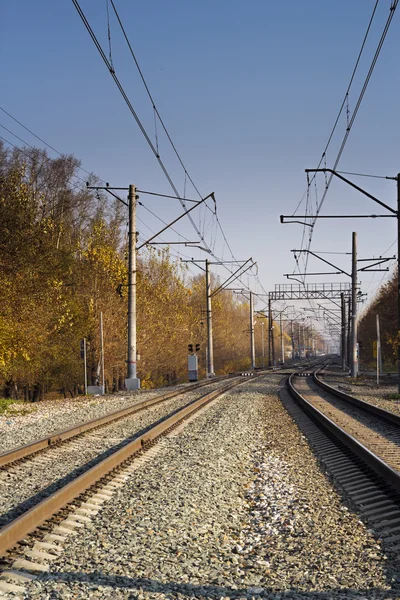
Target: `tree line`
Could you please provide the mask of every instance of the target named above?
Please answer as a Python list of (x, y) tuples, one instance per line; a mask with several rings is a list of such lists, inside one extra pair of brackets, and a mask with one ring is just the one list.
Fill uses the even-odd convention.
[(376, 356), (374, 353), (374, 343), (377, 339), (376, 315), (379, 315), (382, 359), (384, 364), (387, 369), (396, 369), (398, 339), (397, 322), (398, 275), (396, 270), (387, 283), (380, 287), (371, 303), (360, 319), (358, 330), (358, 339), (360, 351), (360, 360), (365, 366), (371, 365), (376, 362)]
[[(31, 148), (9, 150), (2, 145), (0, 151), (0, 385), (4, 396), (34, 401), (41, 399), (50, 391), (73, 396), (83, 391), (83, 366), (80, 354), (80, 341), (86, 337), (88, 344), (88, 382), (93, 384), (97, 381), (100, 352), (99, 321), (103, 314), (105, 379), (108, 392), (123, 387), (126, 369), (127, 325), (127, 257), (126, 216), (118, 201), (114, 203), (87, 188), (79, 177), (80, 162), (72, 155), (51, 159), (44, 150)], [(171, 258), (169, 251), (149, 248), (139, 253), (137, 269), (137, 320), (138, 374), (144, 387), (154, 387), (187, 379), (187, 344), (200, 343), (199, 363), (200, 375), (204, 375), (206, 358), (205, 283), (203, 276), (191, 277), (184, 265)], [(214, 364), (216, 373), (225, 373), (249, 367), (249, 304), (227, 290), (213, 297)], [(257, 357), (261, 356), (261, 327), (256, 327)], [(279, 327), (275, 336), (276, 356), (279, 355)], [(220, 283), (213, 279), (214, 290)], [(93, 175), (89, 183), (97, 184)]]

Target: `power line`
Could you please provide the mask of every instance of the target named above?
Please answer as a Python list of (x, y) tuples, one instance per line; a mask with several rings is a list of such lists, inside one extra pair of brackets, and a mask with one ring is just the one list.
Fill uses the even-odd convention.
[[(135, 110), (115, 72), (114, 68), (110, 63), (105, 54), (97, 38), (83, 12), (77, 0), (72, 0), (73, 3), (92, 40), (119, 90), (138, 126), (160, 166), (170, 185), (177, 197), (181, 197), (167, 169), (152, 142), (146, 130), (138, 116)], [(196, 232), (200, 237), (203, 243), (207, 246), (191, 215), (187, 215)], [(180, 200), (182, 206), (187, 213), (187, 208), (184, 201)]]
[[(372, 24), (375, 15), (379, 0), (376, 0), (360, 50), (348, 85), (342, 102), (333, 126), (321, 157), (317, 168), (319, 168), (323, 162), (326, 162), (326, 153), (329, 147), (339, 122), (343, 110), (348, 100), (348, 96), (352, 86), (360, 61)], [(316, 177), (316, 173), (312, 177), (311, 181), (308, 181), (307, 190), (303, 195), (302, 198), (296, 208), (296, 212), (303, 201), (306, 194), (308, 199), (308, 191), (311, 183)], [(313, 229), (315, 222), (311, 224), (311, 229), (309, 235), (308, 249), (310, 248), (313, 234)], [(321, 201), (323, 202), (329, 187), (332, 176), (331, 176), (330, 181), (326, 183), (325, 191)], [(303, 260), (304, 268), (306, 273), (308, 262), (308, 254)], [(301, 247), (302, 250), (306, 229), (306, 224), (303, 228)], [(305, 281), (305, 275), (303, 278), (303, 284)], [(317, 214), (318, 212), (318, 206), (317, 208)]]
[[(52, 219), (57, 219), (59, 217), (75, 208), (79, 200), (76, 198), (76, 202), (60, 208), (59, 212), (55, 212), (53, 208), (49, 207), (48, 210), (44, 211), (40, 217), (45, 218), (52, 214)], [(14, 144), (7, 139), (0, 135), (0, 139), (13, 148), (19, 153), (31, 158), (31, 156), (27, 151), (20, 147)], [(68, 183), (71, 188), (81, 194), (87, 188), (83, 188), (80, 184), (71, 180)], [(24, 141), (26, 144), (34, 150), (41, 150), (41, 158), (44, 163), (51, 163), (52, 160), (54, 160), (45, 154), (43, 154), (44, 150), (35, 148)], [(74, 174), (71, 176), (79, 179), (83, 181), (78, 175)]]
[[(146, 210), (153, 216), (159, 220), (159, 221), (165, 225), (168, 225), (168, 223), (164, 221), (164, 220), (151, 210), (147, 207), (141, 202), (138, 202), (138, 204), (144, 208)], [(179, 236), (186, 241), (189, 242), (190, 240), (181, 234), (172, 227), (169, 228), (176, 233)]]
[[(389, 28), (394, 15), (394, 12), (398, 4), (398, 0), (394, 0), (390, 8), (390, 12), (382, 34), (380, 39), (368, 72), (351, 117), (344, 136), (338, 153), (334, 163), (333, 170), (336, 170), (337, 165), (338, 165), (348, 139), (350, 132), (355, 120), (370, 80)], [(321, 199), (317, 213), (317, 216), (321, 209), (327, 194), (333, 175), (331, 173), (323, 195)]]
[[(178, 151), (164, 122), (159, 112), (155, 102), (133, 49), (115, 4), (114, 0), (110, 0), (111, 4), (124, 37), (134, 62), (151, 103), (154, 112), (157, 117), (178, 160), (185, 174), (185, 187), (187, 178), (190, 181), (193, 187), (201, 198), (202, 196), (199, 190), (195, 184), (186, 167), (181, 156)], [(232, 258), (236, 259), (227, 240), (221, 224), (215, 211), (215, 217), (225, 242), (231, 254)], [(206, 204), (207, 209), (211, 210), (209, 206)], [(204, 232), (202, 237), (200, 234), (204, 242)], [(157, 156), (158, 154), (158, 147), (157, 149)]]
[[(93, 31), (80, 6), (78, 0), (72, 0), (75, 7), (91, 38), (119, 90), (138, 126), (153, 153), (176, 196), (179, 200), (180, 196), (174, 183), (149, 136), (138, 116), (115, 72), (114, 68), (110, 63), (105, 54), (96, 36)], [(205, 246), (211, 253), (213, 257), (219, 260), (214, 254), (193, 220), (192, 215), (187, 215), (196, 232)], [(186, 213), (188, 211), (183, 200), (180, 201)], [(190, 178), (185, 167), (183, 167), (188, 178)], [(197, 192), (199, 193), (196, 187), (194, 186)], [(229, 273), (229, 269), (226, 267)]]
[(187, 177), (198, 194), (201, 199), (201, 194), (187, 170), (179, 153), (176, 147), (156, 106), (139, 64), (132, 47), (113, 0), (110, 0), (112, 6), (119, 24), (122, 32), (138, 71), (152, 105), (154, 111), (157, 116), (164, 131), (173, 149), (175, 154), (183, 169), (186, 177)]
[[(339, 163), (350, 133), (370, 80), (384, 42), (399, 0), (393, 0), (390, 8), (390, 12), (380, 39), (360, 93), (350, 120), (347, 126), (346, 131), (334, 163), (333, 169), (334, 171)], [(374, 7), (373, 12), (363, 42), (350, 82), (346, 92), (345, 98), (347, 97), (355, 75), (364, 46), (374, 17), (378, 2), (377, 0)], [(332, 172), (326, 182), (324, 191), (314, 217), (318, 217), (328, 192), (333, 176)], [(314, 218), (311, 222), (312, 225), (309, 236), (308, 249), (310, 249), (312, 242), (314, 227), (318, 218)], [(319, 163), (318, 169), (326, 156), (326, 147)], [(305, 270), (307, 270), (308, 264), (308, 254), (305, 263)], [(345, 99), (340, 109), (340, 114), (345, 103)], [(328, 144), (330, 143), (333, 133), (332, 133), (329, 139)], [(333, 126), (336, 128), (338, 118)]]
[[(7, 144), (12, 147), (19, 152), (25, 155), (29, 158), (30, 154), (22, 148), (14, 144), (7, 139), (0, 135), (0, 139), (4, 141)], [(37, 149), (26, 142), (22, 140), (11, 131), (4, 127), (10, 133), (16, 137), (33, 150)], [(44, 154), (42, 154), (41, 157), (43, 161), (48, 163), (52, 161), (52, 159)], [(81, 190), (78, 183), (71, 183), (73, 188)], [(81, 179), (76, 174), (72, 176)]]
[[(75, 167), (93, 178), (94, 174), (88, 171), (79, 165), (79, 161), (73, 155), (69, 156), (60, 152), (27, 127), (2, 107), (0, 107), (1, 110), (18, 124), (62, 158), (68, 162), (74, 164)], [(41, 150), (32, 145), (9, 129), (0, 123), (0, 126), (20, 141), (26, 146), (34, 150)], [(3, 141), (29, 158), (31, 156), (24, 149), (14, 144), (5, 138), (1, 136), (0, 137)], [(42, 154), (42, 159), (46, 162), (50, 162), (54, 159), (46, 155)], [(74, 173), (73, 177), (86, 184), (86, 179), (85, 179)], [(107, 183), (96, 175), (95, 178), (104, 183)], [(73, 189), (78, 189), (78, 184), (72, 184)], [(122, 200), (116, 195), (115, 197), (120, 200)]]
[(337, 171), (337, 173), (342, 174), (352, 175), (355, 176), (372, 178), (383, 179), (389, 179), (389, 177), (387, 176), (383, 176), (370, 174), (366, 174), (353, 172), (341, 171)]
[[(342, 113), (348, 99), (348, 96), (352, 86), (360, 61), (372, 24), (375, 15), (379, 0), (376, 0), (361, 46), (352, 74), (343, 99), (326, 144), (317, 167), (318, 168), (320, 167), (326, 156), (326, 153), (329, 147), (339, 122)], [(297, 210), (304, 199), (305, 193), (304, 191), (302, 198), (299, 203), (296, 209)], [(314, 174), (311, 181), (317, 176)]]
[[(0, 110), (13, 120), (15, 122), (28, 132), (42, 143), (49, 148), (54, 152), (61, 157), (65, 157), (65, 154), (60, 152), (51, 145), (36, 134), (32, 130), (27, 127), (20, 121), (12, 115), (2, 107), (0, 105)], [(87, 175), (91, 176), (94, 174), (79, 166), (78, 167), (81, 171), (86, 173)], [(16, 137), (25, 144), (31, 147), (34, 147), (29, 144), (11, 132)], [(105, 182), (99, 178), (104, 184)], [(80, 180), (85, 181), (84, 178)]]

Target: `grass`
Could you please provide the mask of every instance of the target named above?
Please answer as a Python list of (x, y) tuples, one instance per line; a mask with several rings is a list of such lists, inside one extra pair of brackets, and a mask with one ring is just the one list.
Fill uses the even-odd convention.
[(392, 400), (400, 400), (400, 394), (398, 393), (393, 393), (385, 395), (385, 399)]
[(15, 407), (15, 405), (20, 404), (24, 404), (23, 400), (1, 399), (0, 397), (0, 415), (8, 417), (9, 416), (23, 416), (31, 413), (33, 409), (27, 407), (20, 409)]

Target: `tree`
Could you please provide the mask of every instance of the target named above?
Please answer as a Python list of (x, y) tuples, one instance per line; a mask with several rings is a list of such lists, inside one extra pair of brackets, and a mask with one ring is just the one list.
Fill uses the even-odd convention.
[(398, 277), (396, 271), (385, 285), (381, 286), (368, 308), (363, 315), (359, 322), (358, 335), (360, 346), (360, 354), (361, 360), (365, 363), (371, 362), (375, 360), (373, 354), (373, 342), (377, 340), (376, 327), (376, 315), (379, 314), (381, 337), (381, 345), (383, 361), (389, 364), (395, 364), (397, 359), (397, 347), (398, 343), (397, 328), (397, 295)]

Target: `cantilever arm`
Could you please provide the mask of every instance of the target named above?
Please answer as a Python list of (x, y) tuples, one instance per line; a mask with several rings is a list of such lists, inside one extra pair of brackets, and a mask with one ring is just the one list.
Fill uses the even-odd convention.
[(209, 198), (212, 197), (214, 200), (214, 194), (213, 192), (201, 200), (195, 205), (189, 209), (185, 211), (185, 212), (170, 223), (150, 238), (137, 247), (137, 251), (143, 247), (148, 244), (157, 237), (177, 222), (182, 218), (184, 217), (198, 206), (204, 202)]
[(338, 269), (339, 273), (342, 273), (350, 277), (351, 277), (351, 275), (325, 259), (322, 258), (315, 253), (309, 250), (305, 249), (301, 250), (292, 250), (292, 252), (296, 253), (307, 253), (317, 258), (323, 262), (336, 269)]
[(396, 215), (397, 215), (397, 211), (381, 201), (371, 194), (362, 188), (358, 186), (351, 181), (341, 175), (336, 171), (332, 169), (322, 168), (324, 169), (305, 169), (305, 173), (314, 172), (328, 172), (337, 177), (349, 185), (386, 209)]

